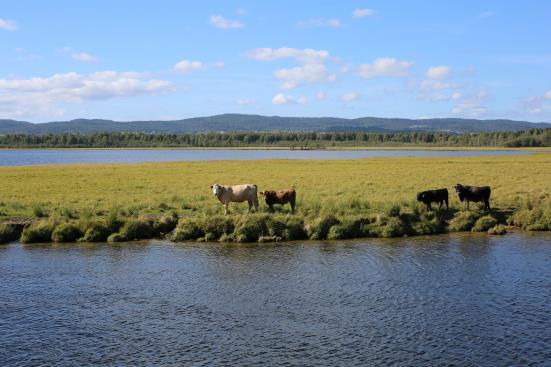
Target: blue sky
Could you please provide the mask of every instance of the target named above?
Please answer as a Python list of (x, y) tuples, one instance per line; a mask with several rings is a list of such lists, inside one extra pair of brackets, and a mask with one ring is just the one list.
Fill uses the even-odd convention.
[(106, 118), (118, 120), (171, 119), (227, 113), (245, 113), (266, 115), (359, 117), (366, 116), (415, 118), (445, 117), (507, 118), (551, 122), (551, 1), (514, 2), (510, 1), (400, 1), (188, 1), (19, 1), (3, 0), (0, 9), (0, 118), (12, 118), (37, 122), (78, 118)]

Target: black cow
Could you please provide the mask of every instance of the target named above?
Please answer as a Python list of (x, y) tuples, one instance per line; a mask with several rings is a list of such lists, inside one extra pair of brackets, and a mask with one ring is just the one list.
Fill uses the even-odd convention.
[(417, 201), (423, 202), (427, 206), (427, 210), (430, 211), (431, 209), (431, 203), (435, 202), (439, 204), (439, 210), (445, 202), (447, 210), (449, 209), (448, 200), (448, 190), (445, 188), (441, 189), (437, 189), (424, 191), (417, 194)]
[(467, 210), (469, 210), (469, 202), (484, 202), (484, 210), (490, 211), (490, 205), (489, 200), (491, 192), (491, 188), (488, 186), (477, 187), (477, 186), (466, 186), (459, 184), (455, 184), (454, 188), (458, 195), (461, 202), (466, 201), (467, 203)]

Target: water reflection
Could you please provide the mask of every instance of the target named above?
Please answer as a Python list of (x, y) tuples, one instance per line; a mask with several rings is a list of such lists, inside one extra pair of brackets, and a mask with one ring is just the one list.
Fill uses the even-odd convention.
[(0, 316), (0, 365), (29, 365), (52, 364), (75, 365), (98, 364), (182, 365), (277, 364), (304, 365), (489, 365), (518, 365), (543, 364), (548, 358), (550, 320), (551, 234), (511, 234), (503, 237), (469, 234), (394, 239), (259, 245), (181, 244), (158, 241), (111, 245), (22, 246), (16, 244), (0, 247), (0, 302), (2, 309)]

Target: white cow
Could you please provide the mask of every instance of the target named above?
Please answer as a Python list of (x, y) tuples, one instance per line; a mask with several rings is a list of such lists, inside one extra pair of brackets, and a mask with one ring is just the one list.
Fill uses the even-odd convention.
[(225, 214), (229, 214), (228, 213), (229, 202), (242, 202), (247, 201), (249, 206), (249, 214), (253, 205), (257, 212), (258, 210), (257, 186), (253, 184), (246, 184), (231, 186), (226, 186), (215, 184), (211, 186), (211, 188), (213, 193), (225, 207)]

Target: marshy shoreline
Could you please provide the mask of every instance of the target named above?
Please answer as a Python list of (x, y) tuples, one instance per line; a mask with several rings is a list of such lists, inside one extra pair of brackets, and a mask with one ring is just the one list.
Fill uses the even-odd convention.
[[(475, 231), (501, 234), (513, 227), (531, 231), (551, 231), (551, 196), (549, 184), (551, 180), (551, 154), (542, 153), (518, 156), (432, 157), (395, 157), (360, 159), (318, 160), (276, 160), (168, 162), (164, 163), (67, 165), (0, 167), (0, 242), (118, 242), (154, 238), (166, 238), (174, 241), (275, 242), (298, 240), (333, 240), (378, 237), (395, 237), (436, 234), (454, 231)], [(259, 213), (246, 214), (246, 204), (231, 204), (229, 215), (223, 216), (223, 207), (208, 188), (215, 182), (223, 184), (255, 183), (260, 191), (295, 187), (297, 192), (297, 214), (291, 214), (288, 206), (276, 206), (276, 213), (269, 213), (263, 201)], [(491, 212), (485, 213), (474, 204), (468, 213), (451, 188), (456, 183), (492, 186)], [(427, 211), (424, 204), (414, 200), (418, 191), (446, 186), (450, 192), (450, 209)]]

